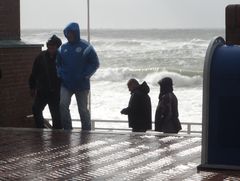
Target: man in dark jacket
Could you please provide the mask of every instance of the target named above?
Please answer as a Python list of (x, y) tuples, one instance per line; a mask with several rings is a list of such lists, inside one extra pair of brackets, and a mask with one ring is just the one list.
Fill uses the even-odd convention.
[(47, 50), (41, 52), (36, 58), (33, 65), (32, 72), (29, 79), (29, 86), (31, 91), (31, 95), (35, 98), (32, 109), (37, 129), (38, 128), (44, 128), (44, 120), (42, 112), (47, 104), (48, 104), (52, 118), (53, 124), (53, 129), (60, 129), (62, 128), (61, 124), (59, 107), (60, 95), (60, 81), (57, 75), (56, 66), (56, 58), (57, 50), (62, 43), (60, 38), (54, 35), (47, 41)]
[(152, 128), (151, 106), (151, 102), (150, 98), (148, 94), (150, 90), (149, 87), (146, 82), (144, 82), (140, 85), (138, 81), (135, 79), (130, 79), (127, 84), (128, 88), (131, 93), (131, 96), (129, 102), (128, 107), (123, 109), (121, 112), (123, 114), (128, 115), (129, 127), (133, 129), (131, 130), (134, 132), (145, 132), (150, 129)]

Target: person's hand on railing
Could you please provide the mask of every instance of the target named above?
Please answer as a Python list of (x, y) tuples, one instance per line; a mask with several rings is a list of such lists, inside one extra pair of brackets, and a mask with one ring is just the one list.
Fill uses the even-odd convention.
[(123, 108), (125, 109), (122, 109), (120, 113), (123, 114), (125, 114), (126, 116), (127, 112), (127, 108)]

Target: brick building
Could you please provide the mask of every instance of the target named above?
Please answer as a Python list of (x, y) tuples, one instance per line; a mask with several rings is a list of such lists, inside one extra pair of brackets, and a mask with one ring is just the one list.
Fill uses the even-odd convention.
[(21, 41), (20, 34), (20, 0), (1, 0), (0, 3), (0, 68), (1, 72), (0, 85), (0, 127), (34, 127), (33, 121), (26, 118), (26, 116), (31, 114), (32, 97), (30, 97), (28, 85), (28, 79), (31, 72), (32, 65), (33, 61), (36, 56), (41, 50), (42, 45), (38, 44), (27, 44)]

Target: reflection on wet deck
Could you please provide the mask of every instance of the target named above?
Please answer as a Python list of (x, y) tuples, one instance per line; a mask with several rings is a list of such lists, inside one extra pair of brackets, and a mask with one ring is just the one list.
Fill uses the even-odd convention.
[(225, 180), (233, 180), (240, 179), (240, 174), (233, 173), (201, 172), (197, 173), (196, 167), (200, 164), (201, 138), (190, 136), (168, 136), (147, 134), (115, 133), (79, 132), (75, 131), (70, 133), (61, 131), (41, 131), (30, 129), (14, 129), (0, 128), (0, 180), (97, 180), (110, 180), (114, 181), (119, 180), (145, 180), (149, 181), (158, 180)]

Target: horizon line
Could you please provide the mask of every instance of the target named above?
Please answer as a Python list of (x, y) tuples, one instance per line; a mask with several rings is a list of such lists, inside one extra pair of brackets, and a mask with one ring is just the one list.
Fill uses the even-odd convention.
[[(189, 28), (191, 27), (185, 28), (181, 28), (177, 27), (175, 28), (92, 28), (89, 30), (223, 30), (226, 28), (224, 27), (210, 27)], [(65, 28), (57, 27), (55, 28), (21, 28), (21, 30), (61, 30)], [(87, 31), (87, 28), (81, 28), (81, 30), (86, 31)]]

